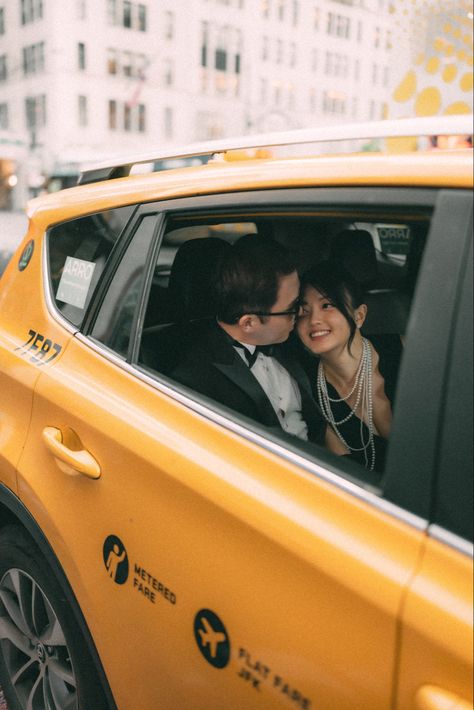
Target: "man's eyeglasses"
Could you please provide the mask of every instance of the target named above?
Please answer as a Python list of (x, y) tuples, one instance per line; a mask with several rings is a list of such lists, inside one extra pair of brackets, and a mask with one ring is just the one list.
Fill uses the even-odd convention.
[(261, 317), (278, 316), (292, 316), (296, 317), (299, 313), (302, 305), (302, 301), (298, 300), (291, 308), (284, 311), (275, 312), (249, 311), (254, 315)]

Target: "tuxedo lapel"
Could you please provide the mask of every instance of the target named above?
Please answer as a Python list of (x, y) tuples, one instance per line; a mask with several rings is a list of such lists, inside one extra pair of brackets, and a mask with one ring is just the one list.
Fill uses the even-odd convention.
[(214, 366), (246, 394), (254, 403), (261, 415), (263, 423), (269, 426), (279, 425), (278, 419), (267, 396), (257, 380), (251, 372), (248, 366), (227, 339), (224, 332), (216, 325), (211, 331), (209, 337), (209, 344)]

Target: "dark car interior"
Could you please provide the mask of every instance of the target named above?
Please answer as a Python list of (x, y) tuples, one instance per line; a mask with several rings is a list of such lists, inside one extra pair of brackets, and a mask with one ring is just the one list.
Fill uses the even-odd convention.
[(213, 301), (213, 277), (221, 254), (243, 234), (259, 233), (284, 245), (291, 251), (301, 273), (315, 263), (331, 258), (340, 261), (363, 286), (369, 313), (364, 328), (365, 335), (393, 334), (403, 338), (407, 326), (415, 282), (429, 226), (429, 214), (416, 214), (410, 219), (404, 214), (402, 219), (395, 214), (369, 213), (349, 215), (302, 214), (261, 214), (247, 215), (238, 214), (232, 220), (228, 214), (225, 222), (202, 215), (169, 219), (154, 272), (144, 323), (139, 359), (142, 364), (165, 375), (176, 365), (176, 358), (203, 320), (215, 317), (215, 305)]

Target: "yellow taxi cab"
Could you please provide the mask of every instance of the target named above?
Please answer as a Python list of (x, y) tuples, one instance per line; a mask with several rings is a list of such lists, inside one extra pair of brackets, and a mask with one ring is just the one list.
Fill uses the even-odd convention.
[[(147, 156), (85, 171), (78, 186), (34, 200), (28, 205), (29, 229), (0, 279), (0, 682), (11, 709), (228, 710), (435, 710), (472, 708), (472, 182), (472, 149), (399, 152), (392, 147), (406, 135), (422, 143), (430, 135), (470, 135), (473, 117), (455, 116), (303, 131), (201, 145), (169, 155)], [(183, 352), (173, 334), (214, 316), (208, 302), (214, 261), (204, 245), (235, 242), (242, 234), (264, 234), (290, 249), (301, 271), (328, 255), (343, 262), (363, 284), (369, 308), (365, 332), (403, 339), (403, 355), (397, 381), (393, 423), (384, 471), (377, 473), (319, 446), (264, 426), (176, 381), (170, 373)], [(134, 174), (132, 164), (203, 156), (202, 165)], [(368, 140), (378, 151), (362, 151)]]

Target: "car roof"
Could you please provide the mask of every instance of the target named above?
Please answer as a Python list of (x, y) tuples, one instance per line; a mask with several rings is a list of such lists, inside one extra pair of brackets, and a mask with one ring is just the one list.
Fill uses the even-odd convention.
[[(224, 140), (201, 144), (196, 154), (193, 146), (188, 147), (186, 156), (206, 155), (210, 158), (206, 164), (132, 175), (128, 174), (134, 165), (153, 164), (159, 158), (132, 157), (90, 169), (89, 179), (83, 184), (34, 199), (28, 204), (28, 214), (50, 223), (121, 205), (184, 197), (239, 191), (322, 186), (368, 186), (471, 187), (473, 183), (472, 149), (438, 150), (407, 150), (407, 146), (414, 136), (451, 135), (472, 135), (472, 117), (465, 115), (350, 125), (342, 128), (335, 126), (315, 131), (303, 130), (263, 136), (243, 137), (240, 141)], [(376, 152), (326, 153), (333, 148), (337, 136), (337, 148), (346, 147), (341, 141), (357, 142), (368, 137), (384, 138), (382, 149)], [(169, 158), (183, 157), (184, 150), (165, 154)], [(278, 155), (274, 148), (283, 148), (287, 155)]]

